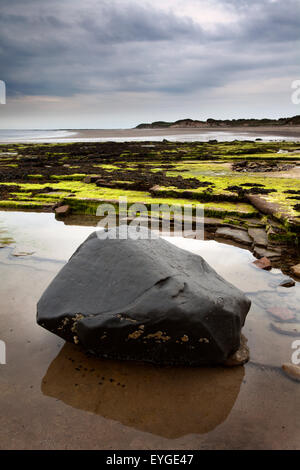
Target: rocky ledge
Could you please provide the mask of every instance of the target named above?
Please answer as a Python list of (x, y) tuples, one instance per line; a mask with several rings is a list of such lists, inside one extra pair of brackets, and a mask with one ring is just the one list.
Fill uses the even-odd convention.
[[(52, 282), (39, 301), (37, 318), (38, 324), (66, 340), (81, 344), (88, 351), (100, 357), (151, 362), (159, 364), (178, 365), (239, 364), (247, 361), (247, 355), (241, 353), (242, 361), (236, 360), (240, 346), (245, 350), (245, 345), (241, 343), (241, 330), (250, 307), (250, 302), (241, 291), (226, 281), (213, 270), (202, 257), (180, 249), (163, 239), (98, 239), (96, 231), (82, 244)], [(150, 234), (145, 228), (144, 237)], [(113, 234), (118, 236), (120, 228)]]

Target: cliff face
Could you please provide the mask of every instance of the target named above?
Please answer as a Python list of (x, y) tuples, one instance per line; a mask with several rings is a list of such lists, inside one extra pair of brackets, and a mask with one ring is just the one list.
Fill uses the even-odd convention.
[(272, 119), (243, 119), (223, 120), (207, 119), (207, 121), (203, 121), (190, 119), (184, 119), (173, 122), (158, 121), (151, 123), (143, 123), (137, 126), (136, 129), (177, 128), (199, 128), (222, 127), (246, 127), (269, 126), (283, 126), (300, 125), (300, 115), (288, 118)]

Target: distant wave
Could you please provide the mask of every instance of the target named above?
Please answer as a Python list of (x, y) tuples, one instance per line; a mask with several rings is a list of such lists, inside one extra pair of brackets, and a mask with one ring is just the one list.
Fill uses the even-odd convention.
[(67, 131), (63, 130), (0, 130), (0, 142), (33, 142), (46, 141), (49, 139), (54, 142), (58, 139), (63, 139), (68, 138), (76, 134), (76, 132)]

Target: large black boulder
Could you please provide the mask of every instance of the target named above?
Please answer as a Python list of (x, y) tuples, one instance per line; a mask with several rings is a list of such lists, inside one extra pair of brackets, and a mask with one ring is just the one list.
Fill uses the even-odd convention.
[(67, 340), (81, 344), (84, 348), (100, 357), (119, 359), (144, 361), (161, 364), (188, 365), (221, 364), (239, 349), (241, 330), (250, 307), (250, 302), (241, 291), (219, 276), (202, 257), (178, 248), (162, 238), (150, 239), (99, 239), (95, 232), (80, 246), (43, 294), (38, 304), (37, 320), (39, 325)]

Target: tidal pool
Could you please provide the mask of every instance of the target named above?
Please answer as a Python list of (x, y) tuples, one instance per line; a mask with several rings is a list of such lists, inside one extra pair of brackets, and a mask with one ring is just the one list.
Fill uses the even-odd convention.
[[(281, 364), (291, 361), (293, 341), (300, 339), (300, 282), (290, 288), (279, 287), (280, 282), (286, 277), (279, 270), (263, 271), (253, 266), (254, 256), (247, 250), (213, 241), (192, 240), (173, 237), (168, 239), (173, 243), (202, 256), (227, 280), (245, 292), (253, 302), (243, 332), (248, 339), (251, 361), (243, 367), (231, 368), (189, 368), (161, 367), (125, 362), (102, 360), (89, 357), (78, 347), (64, 341), (36, 325), (36, 304), (43, 291), (79, 245), (94, 229), (92, 219), (56, 221), (53, 214), (22, 212), (0, 212), (0, 300), (0, 339), (6, 343), (6, 364), (0, 365), (0, 448), (9, 449), (300, 449), (300, 385), (283, 374)], [(278, 322), (279, 312), (287, 312), (294, 317), (292, 322)], [(292, 335), (279, 333), (280, 329), (292, 331)], [(86, 225), (67, 225), (77, 223)]]

